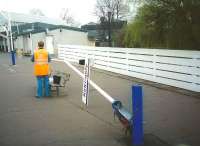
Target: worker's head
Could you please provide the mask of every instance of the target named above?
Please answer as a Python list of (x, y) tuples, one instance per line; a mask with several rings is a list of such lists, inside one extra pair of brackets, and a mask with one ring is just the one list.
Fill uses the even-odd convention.
[(43, 49), (44, 47), (44, 42), (43, 41), (39, 41), (38, 44), (39, 49)]

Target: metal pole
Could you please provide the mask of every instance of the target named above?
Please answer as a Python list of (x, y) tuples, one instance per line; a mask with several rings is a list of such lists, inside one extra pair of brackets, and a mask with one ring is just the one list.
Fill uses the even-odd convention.
[(9, 32), (8, 28), (4, 27), (6, 32), (7, 38), (6, 38), (8, 50), (9, 53), (10, 51), (10, 45)]
[(13, 44), (12, 31), (11, 22), (10, 18), (10, 14), (8, 12), (8, 27), (10, 35), (11, 51), (12, 65), (15, 65), (16, 64), (15, 59), (15, 53), (13, 48)]
[(31, 51), (31, 53), (32, 55), (34, 51), (33, 48), (32, 35), (30, 32), (30, 39), (29, 37)]
[(13, 44), (12, 31), (11, 25), (10, 14), (8, 14), (8, 25), (10, 36), (11, 42), (10, 40), (11, 44), (11, 51), (13, 51)]

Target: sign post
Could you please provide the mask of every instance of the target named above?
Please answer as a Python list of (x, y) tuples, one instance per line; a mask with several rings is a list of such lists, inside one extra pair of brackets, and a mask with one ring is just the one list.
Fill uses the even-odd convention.
[(83, 85), (82, 98), (82, 102), (87, 106), (88, 106), (88, 102), (89, 90), (89, 86), (90, 72), (90, 60), (88, 57), (85, 61), (84, 72)]

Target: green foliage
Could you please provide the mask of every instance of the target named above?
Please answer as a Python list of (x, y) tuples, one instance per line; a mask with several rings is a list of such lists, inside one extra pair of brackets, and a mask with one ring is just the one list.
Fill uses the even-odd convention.
[(124, 38), (123, 45), (127, 47), (138, 47), (159, 48), (163, 48), (186, 49), (192, 49), (199, 50), (200, 48), (200, 1), (198, 0), (146, 0), (143, 6), (139, 8), (136, 16), (133, 22), (126, 27)]

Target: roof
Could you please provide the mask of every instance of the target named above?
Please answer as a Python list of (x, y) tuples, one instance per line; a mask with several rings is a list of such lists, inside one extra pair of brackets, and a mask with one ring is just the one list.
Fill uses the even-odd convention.
[[(82, 24), (81, 29), (88, 31), (88, 32), (94, 30), (108, 29), (109, 25), (110, 24), (106, 21), (103, 23), (99, 23), (99, 24), (91, 22), (85, 25), (83, 25)], [(117, 20), (113, 21), (112, 21), (111, 25), (112, 29), (120, 29), (125, 25), (127, 24), (127, 21)]]
[(87, 31), (90, 30), (96, 30), (98, 25), (97, 23), (91, 22), (87, 24), (81, 26), (81, 29), (83, 29)]
[(29, 34), (31, 33), (32, 34), (43, 32), (46, 32), (48, 28), (49, 31), (57, 29), (63, 29), (76, 31), (83, 32), (87, 32), (81, 29), (76, 27), (72, 27), (63, 25), (55, 25), (43, 23), (37, 22), (34, 23), (28, 23), (17, 26), (12, 26), (12, 32), (14, 36), (17, 36)]
[[(105, 40), (108, 35), (109, 24), (108, 21), (103, 22), (105, 23), (95, 23), (91, 22), (87, 24), (81, 26), (81, 30), (82, 29), (88, 32), (88, 39)], [(113, 21), (112, 21), (110, 25), (111, 25), (111, 26), (112, 31), (116, 31), (115, 32), (123, 28), (123, 26), (127, 24), (127, 21), (117, 20)]]
[(90, 22), (87, 24), (85, 25), (96, 25), (98, 23)]
[[(39, 22), (48, 24), (59, 25), (66, 25), (66, 24), (63, 20), (59, 19), (50, 18), (45, 16), (40, 16), (28, 14), (24, 14), (12, 12), (9, 12), (1, 11), (0, 15), (0, 24), (5, 24), (7, 21), (5, 17), (3, 15), (5, 15), (6, 16), (10, 16), (10, 18), (11, 22), (20, 23), (30, 23)], [(2, 13), (4, 14), (2, 15), (1, 13)]]

